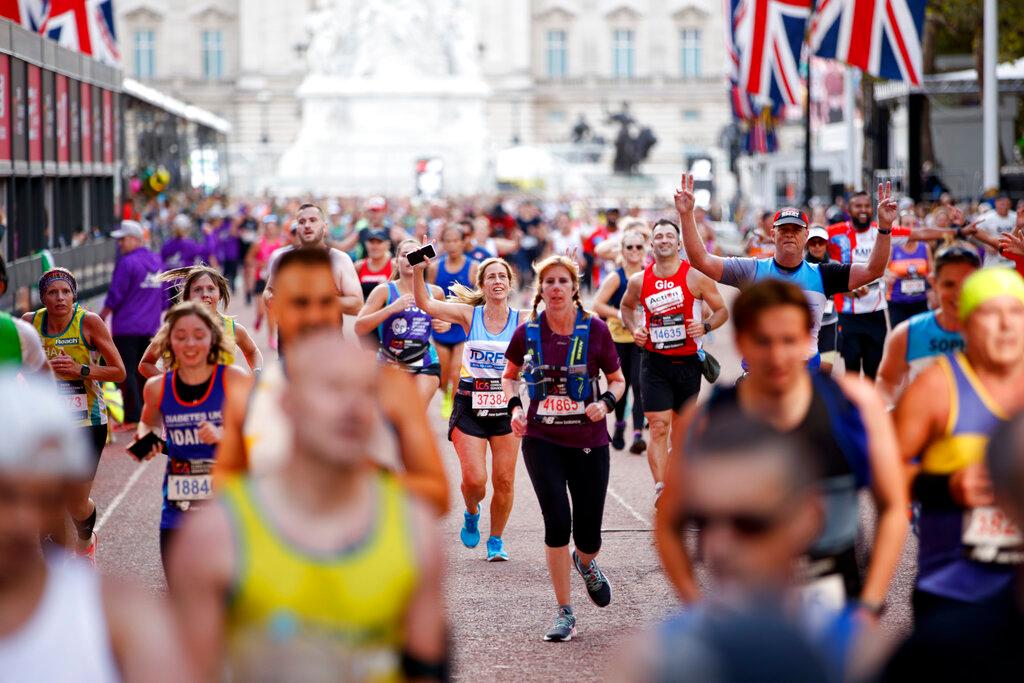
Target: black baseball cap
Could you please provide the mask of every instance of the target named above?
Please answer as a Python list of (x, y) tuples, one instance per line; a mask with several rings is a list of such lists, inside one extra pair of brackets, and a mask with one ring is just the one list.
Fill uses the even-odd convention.
[(368, 232), (366, 239), (367, 241), (374, 240), (384, 241), (388, 241), (389, 237), (388, 232), (382, 229), (373, 229)]
[(792, 207), (784, 207), (777, 212), (774, 216), (773, 221), (773, 226), (788, 225), (797, 225), (804, 228), (808, 228), (808, 222), (807, 217), (803, 212), (796, 208)]

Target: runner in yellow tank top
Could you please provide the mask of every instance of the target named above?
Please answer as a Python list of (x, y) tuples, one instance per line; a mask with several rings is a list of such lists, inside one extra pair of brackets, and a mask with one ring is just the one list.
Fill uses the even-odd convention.
[[(232, 478), (223, 489), (222, 504), (202, 510), (185, 522), (169, 561), (169, 582), (174, 603), (179, 605), (187, 653), (193, 657), (200, 679), (217, 678), (226, 665), (235, 679), (396, 681), (408, 678), (439, 679), (446, 675), (445, 630), (438, 537), (430, 511), (406, 492), (394, 475), (381, 472), (372, 462), (372, 446), (381, 423), (380, 409), (373, 399), (381, 370), (358, 342), (341, 340), (331, 330), (298, 340), (289, 350), (288, 381), (281, 400), (292, 432), (290, 456), (285, 465), (257, 478)], [(322, 363), (323, 358), (346, 358), (346, 363)]]
[[(194, 266), (165, 272), (158, 278), (163, 281), (179, 282), (179, 290), (174, 303), (188, 300), (205, 304), (210, 310), (223, 321), (224, 341), (225, 352), (221, 354), (220, 363), (226, 365), (233, 365), (235, 361), (234, 348), (238, 347), (245, 357), (250, 370), (255, 371), (261, 370), (263, 366), (263, 356), (246, 329), (232, 318), (221, 314), (218, 308), (222, 302), (226, 309), (230, 299), (229, 283), (219, 272), (207, 266)], [(159, 350), (152, 342), (145, 351), (137, 370), (147, 379), (170, 369), (169, 358), (160, 359)]]
[[(77, 301), (77, 283), (73, 274), (64, 268), (53, 268), (40, 278), (38, 288), (44, 308), (25, 314), (23, 319), (33, 325), (41, 338), (50, 369), (56, 378), (58, 389), (75, 418), (92, 453), (91, 470), (89, 477), (67, 488), (66, 506), (78, 532), (79, 541), (76, 551), (95, 562), (95, 536), (93, 529), (96, 519), (96, 506), (89, 496), (92, 484), (107, 437), (107, 413), (102, 390), (103, 382), (123, 382), (126, 376), (125, 368), (106, 325), (99, 316), (80, 307)], [(63, 523), (51, 534), (57, 542), (64, 543)]]

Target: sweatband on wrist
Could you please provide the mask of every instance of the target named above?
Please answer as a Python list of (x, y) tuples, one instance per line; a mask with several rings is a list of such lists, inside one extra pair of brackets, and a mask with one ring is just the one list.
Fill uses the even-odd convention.
[(514, 408), (518, 407), (522, 409), (523, 405), (521, 398), (518, 396), (514, 396), (508, 400), (508, 406), (510, 413)]
[(602, 394), (599, 400), (605, 403), (608, 413), (614, 411), (617, 401), (613, 393), (607, 390), (604, 394)]

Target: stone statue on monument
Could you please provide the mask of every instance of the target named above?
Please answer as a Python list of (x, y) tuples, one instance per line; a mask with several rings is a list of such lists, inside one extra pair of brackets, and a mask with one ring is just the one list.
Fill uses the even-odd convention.
[(639, 173), (639, 164), (646, 159), (652, 147), (657, 143), (657, 139), (650, 128), (642, 125), (635, 136), (632, 132), (633, 127), (638, 125), (635, 119), (630, 112), (628, 102), (623, 101), (621, 111), (614, 113), (606, 112), (606, 124), (618, 123), (619, 129), (614, 143), (615, 149), (615, 156), (613, 162), (613, 170), (616, 174), (635, 175)]
[(466, 0), (320, 0), (306, 22), (311, 39), (306, 54), (310, 74), (359, 79), (441, 79), (480, 76)]

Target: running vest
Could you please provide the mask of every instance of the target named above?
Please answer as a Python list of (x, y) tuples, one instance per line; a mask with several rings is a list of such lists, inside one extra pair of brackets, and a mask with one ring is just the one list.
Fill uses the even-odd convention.
[[(228, 607), (227, 636), (229, 647), (239, 663), (251, 667), (263, 680), (337, 680), (402, 681), (400, 662), (406, 610), (418, 578), (407, 495), (392, 475), (381, 472), (374, 474), (375, 517), (364, 537), (347, 548), (328, 553), (313, 553), (295, 545), (278, 530), (262, 505), (253, 479), (237, 478), (224, 487), (223, 498), (237, 543), (235, 582)], [(237, 670), (239, 681), (248, 677)]]
[(484, 322), (484, 305), (474, 307), (471, 326), (463, 349), (459, 388), (459, 394), (468, 393), (475, 413), (481, 416), (504, 416), (508, 414), (507, 404), (501, 384), (501, 378), (506, 365), (505, 351), (519, 323), (519, 310), (509, 307), (507, 323), (499, 333), (493, 334), (488, 331)]
[[(55, 335), (50, 335), (46, 332), (48, 317), (47, 310), (43, 308), (36, 311), (33, 316), (33, 324), (40, 337), (48, 360), (63, 354), (69, 356), (76, 362), (84, 365), (91, 364), (97, 354), (95, 349), (89, 345), (84, 336), (81, 325), (87, 312), (76, 303), (68, 326), (61, 332)], [(85, 378), (73, 380), (56, 379), (56, 384), (79, 426), (95, 426), (107, 424), (107, 413), (102, 388), (96, 380)]]
[[(841, 608), (846, 601), (858, 597), (863, 585), (856, 559), (855, 547), (858, 525), (858, 492), (870, 484), (870, 468), (867, 433), (859, 410), (846, 396), (838, 384), (830, 377), (817, 372), (810, 372), (813, 395), (806, 417), (789, 433), (815, 447), (820, 460), (822, 479), (820, 483), (825, 502), (825, 522), (821, 533), (805, 557), (801, 567), (805, 596), (813, 596), (813, 600), (833, 609)], [(732, 420), (740, 410), (737, 387), (716, 386), (703, 412), (707, 422), (694, 421), (705, 429), (717, 420)]]
[(911, 381), (925, 369), (934, 363), (937, 357), (963, 350), (966, 344), (959, 332), (945, 330), (938, 324), (936, 311), (928, 311), (914, 315), (908, 319), (907, 341), (905, 359), (909, 366), (909, 381)]
[[(412, 368), (424, 367), (438, 363), (436, 351), (431, 343), (432, 317), (414, 305), (402, 311), (391, 315), (378, 327), (378, 334), (381, 341), (378, 356), (380, 360)], [(396, 284), (388, 282), (388, 297), (385, 305), (389, 305), (400, 297)]]
[(47, 563), (45, 587), (39, 603), (27, 621), (16, 631), (0, 638), (0, 676), (5, 680), (61, 681), (74, 681), (80, 683), (114, 683), (122, 680), (114, 657), (102, 599), (102, 590), (99, 574), (80, 561), (66, 561), (62, 558)]
[[(443, 255), (438, 262), (435, 284), (440, 287), (447, 297), (451, 294), (451, 285), (457, 283), (470, 287), (470, 272), (473, 262), (469, 258), (465, 258), (462, 268), (453, 274), (446, 270), (447, 255)], [(433, 333), (434, 341), (450, 345), (464, 342), (467, 334), (461, 326), (452, 326), (450, 330), (442, 333)]]
[(0, 366), (7, 365), (21, 365), (23, 361), (23, 356), (20, 337), (17, 327), (12, 317), (7, 313), (0, 310)]
[(814, 264), (804, 261), (794, 270), (790, 270), (779, 267), (773, 257), (756, 260), (755, 274), (752, 281), (758, 282), (768, 278), (779, 279), (797, 285), (804, 293), (812, 314), (812, 321), (811, 338), (808, 358), (813, 359), (818, 353), (818, 336), (826, 310), (827, 299), (821, 274), (819, 264)]
[[(611, 316), (605, 321), (614, 342), (619, 343), (633, 343), (634, 340), (632, 336), (631, 331), (626, 329), (618, 316)], [(618, 309), (621, 307), (621, 301), (627, 288), (629, 276), (625, 272), (624, 268), (620, 267), (616, 272), (619, 280), (619, 286), (608, 301), (608, 305)]]
[(180, 512), (188, 510), (199, 502), (212, 498), (212, 473), (216, 444), (203, 444), (198, 435), (200, 424), (205, 421), (219, 427), (223, 425), (223, 408), (225, 397), (223, 365), (216, 365), (210, 379), (206, 393), (195, 403), (185, 403), (178, 397), (175, 385), (176, 370), (164, 374), (160, 408), (165, 428), (168, 456), (163, 485), (163, 509), (161, 519), (161, 529), (169, 529), (178, 527)]
[(526, 384), (531, 402), (538, 405), (532, 417), (536, 422), (549, 425), (579, 425), (591, 423), (585, 414), (585, 408), (599, 394), (597, 377), (590, 377), (588, 369), (588, 359), (591, 318), (579, 308), (565, 358), (560, 365), (549, 365), (544, 358), (541, 328), (542, 312), (538, 318), (525, 323), (527, 351), (522, 369), (522, 377)]
[(683, 356), (696, 354), (701, 346), (687, 336), (685, 326), (691, 319), (701, 320), (701, 302), (694, 298), (686, 283), (686, 277), (690, 269), (690, 264), (682, 260), (675, 274), (663, 278), (654, 274), (655, 264), (651, 264), (644, 272), (641, 297), (649, 334), (645, 350), (671, 356)]
[[(1024, 561), (1024, 551), (1018, 529), (996, 508), (937, 508), (922, 502), (919, 521), (918, 589), (944, 597), (970, 602), (981, 602), (1007, 588), (1013, 580), (1017, 565)], [(1001, 408), (994, 403), (961, 352), (937, 359), (946, 374), (950, 393), (949, 419), (944, 436), (926, 448), (921, 459), (922, 472), (932, 474), (949, 474), (970, 464), (982, 461), (989, 437), (1007, 417)]]
[(892, 247), (892, 256), (887, 269), (896, 279), (893, 285), (889, 300), (894, 303), (917, 303), (926, 300), (927, 278), (929, 269), (927, 245), (920, 240), (914, 252), (907, 252), (902, 245), (896, 245)]
[(363, 260), (358, 271), (358, 276), (363, 295), (365, 301), (376, 286), (382, 283), (388, 282), (391, 278), (393, 271), (393, 260), (388, 258), (383, 269), (374, 271), (370, 269), (368, 258)]

